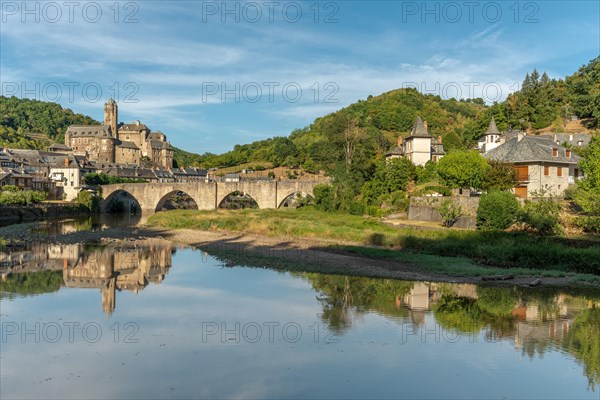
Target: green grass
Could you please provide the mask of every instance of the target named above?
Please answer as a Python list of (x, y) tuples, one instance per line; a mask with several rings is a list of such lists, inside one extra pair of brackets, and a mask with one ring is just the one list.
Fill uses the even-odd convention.
[(537, 237), (524, 232), (512, 232), (494, 231), (489, 232), (445, 229), (435, 230), (421, 230), (413, 228), (396, 228), (382, 223), (375, 219), (344, 214), (322, 212), (311, 209), (259, 210), (212, 211), (179, 210), (155, 214), (149, 220), (150, 225), (174, 229), (224, 230), (289, 238), (313, 238), (330, 240), (338, 244), (355, 247), (345, 247), (346, 251), (361, 252), (362, 256), (392, 258), (428, 268), (432, 268), (441, 274), (459, 267), (465, 275), (476, 275), (506, 273), (507, 268), (514, 274), (525, 274), (526, 270), (552, 271), (554, 275), (569, 273), (600, 275), (600, 247), (598, 243), (553, 237)]

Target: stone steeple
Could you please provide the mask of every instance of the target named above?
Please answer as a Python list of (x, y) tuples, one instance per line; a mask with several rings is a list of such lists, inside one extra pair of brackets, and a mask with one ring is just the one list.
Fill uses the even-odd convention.
[(115, 138), (117, 137), (118, 115), (118, 108), (117, 104), (112, 97), (104, 104), (104, 125), (110, 126), (112, 134)]
[(485, 135), (500, 135), (500, 132), (496, 125), (494, 117), (492, 117), (492, 118), (489, 125), (487, 130), (485, 133)]
[(427, 127), (426, 122), (424, 123), (420, 117), (417, 117), (414, 124), (410, 134), (410, 136), (417, 137), (431, 137), (431, 136), (428, 131)]

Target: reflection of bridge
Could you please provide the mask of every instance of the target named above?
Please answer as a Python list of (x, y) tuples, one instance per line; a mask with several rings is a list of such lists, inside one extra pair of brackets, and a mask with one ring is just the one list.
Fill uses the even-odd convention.
[(107, 210), (110, 203), (118, 194), (126, 193), (133, 197), (143, 211), (155, 211), (161, 209), (167, 199), (175, 193), (182, 192), (190, 196), (195, 202), (199, 210), (214, 210), (218, 208), (226, 197), (235, 192), (242, 192), (253, 198), (261, 209), (279, 208), (288, 197), (297, 193), (313, 195), (313, 187), (320, 182), (297, 180), (289, 180), (285, 181), (251, 181), (229, 182), (203, 182), (181, 183), (131, 183), (106, 185), (102, 186), (102, 193), (103, 201), (101, 207), (103, 211)]

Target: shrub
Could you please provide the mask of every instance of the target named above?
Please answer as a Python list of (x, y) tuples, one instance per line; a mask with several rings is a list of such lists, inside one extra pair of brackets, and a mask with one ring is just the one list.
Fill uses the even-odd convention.
[(532, 201), (527, 201), (519, 216), (519, 222), (521, 222), (527, 230), (543, 235), (552, 235), (560, 232), (560, 226), (559, 222), (561, 209), (559, 203), (549, 198), (543, 198)]
[(334, 198), (333, 187), (329, 185), (325, 184), (317, 184), (313, 190), (315, 207), (320, 210), (327, 211), (332, 211), (335, 209), (334, 204)]
[(0, 204), (5, 205), (27, 205), (32, 203), (36, 203), (44, 201), (47, 199), (47, 193), (45, 192), (29, 190), (19, 190), (18, 188), (14, 189), (10, 186), (6, 186), (2, 189), (8, 188), (8, 190), (4, 190), (0, 191)]
[(91, 212), (95, 212), (99, 210), (99, 199), (90, 192), (88, 191), (81, 191), (77, 196), (77, 203), (89, 209)]
[(431, 193), (435, 192), (440, 194), (443, 196), (451, 196), (451, 189), (447, 187), (443, 186), (425, 186), (423, 190), (424, 193)]
[(577, 186), (575, 185), (570, 185), (564, 192), (564, 199), (567, 200), (573, 200), (576, 192), (577, 190)]
[(479, 205), (477, 211), (477, 219), (476, 224), (478, 229), (485, 230), (492, 230), (496, 229), (501, 230), (508, 228), (516, 222), (519, 206), (518, 202), (512, 193), (503, 191), (492, 191), (480, 197)]
[(447, 227), (451, 227), (458, 220), (462, 214), (461, 206), (450, 199), (444, 199), (438, 208), (439, 213), (442, 217), (442, 222), (443, 226)]
[(591, 233), (600, 233), (600, 217), (594, 216), (580, 216), (574, 219), (574, 225), (582, 229), (586, 232)]
[(13, 185), (6, 185), (2, 187), (2, 191), (13, 192), (17, 192), (21, 190), (17, 187), (18, 186)]

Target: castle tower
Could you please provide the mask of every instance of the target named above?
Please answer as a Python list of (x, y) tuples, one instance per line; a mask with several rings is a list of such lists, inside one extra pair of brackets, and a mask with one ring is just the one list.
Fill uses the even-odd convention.
[(112, 134), (116, 139), (118, 136), (117, 132), (118, 120), (118, 108), (117, 104), (112, 97), (108, 101), (104, 106), (104, 125), (107, 125), (111, 127)]

